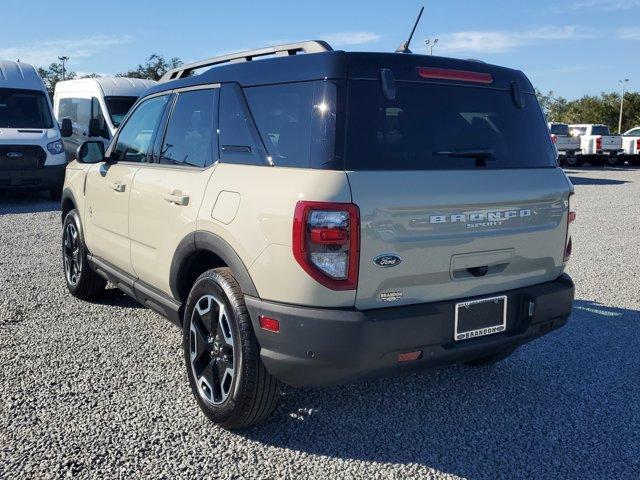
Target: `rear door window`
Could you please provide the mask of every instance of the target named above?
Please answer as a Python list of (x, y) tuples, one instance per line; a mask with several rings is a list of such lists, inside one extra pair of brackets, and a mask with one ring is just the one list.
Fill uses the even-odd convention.
[(168, 124), (160, 156), (160, 163), (166, 164), (191, 166), (203, 168), (212, 164), (217, 157), (217, 89), (203, 89), (179, 93)]
[(516, 106), (510, 91), (492, 88), (430, 83), (396, 82), (396, 95), (394, 100), (388, 100), (383, 94), (379, 81), (353, 80), (349, 82), (347, 114), (348, 119), (345, 160), (346, 170), (431, 170), (483, 168), (528, 168), (553, 167), (557, 165), (553, 148), (549, 138), (547, 126), (539, 106), (533, 94), (525, 94), (524, 108)]

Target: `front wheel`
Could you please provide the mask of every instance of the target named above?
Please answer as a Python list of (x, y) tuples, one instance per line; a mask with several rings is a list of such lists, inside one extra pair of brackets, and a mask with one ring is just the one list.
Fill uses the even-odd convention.
[(240, 287), (228, 268), (220, 268), (204, 272), (194, 283), (186, 303), (183, 325), (183, 348), (189, 383), (200, 408), (210, 420), (227, 429), (239, 429), (261, 422), (270, 416), (276, 406), (279, 395), (279, 382), (267, 372), (260, 358), (258, 345)]
[(89, 268), (86, 255), (87, 253), (82, 237), (80, 229), (80, 221), (75, 209), (72, 209), (66, 216), (63, 225), (62, 251), (64, 272), (67, 287), (71, 294), (78, 298), (86, 300), (92, 299), (97, 297), (104, 291), (106, 284), (106, 280)]

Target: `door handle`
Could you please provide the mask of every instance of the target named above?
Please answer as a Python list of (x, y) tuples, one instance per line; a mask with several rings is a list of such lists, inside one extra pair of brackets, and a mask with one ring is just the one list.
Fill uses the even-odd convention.
[(184, 195), (180, 192), (173, 192), (165, 195), (164, 197), (165, 201), (175, 205), (182, 206), (187, 206), (189, 202), (189, 195)]
[(117, 192), (124, 192), (126, 187), (125, 184), (124, 184), (120, 182), (116, 182), (112, 184), (112, 189), (116, 191)]

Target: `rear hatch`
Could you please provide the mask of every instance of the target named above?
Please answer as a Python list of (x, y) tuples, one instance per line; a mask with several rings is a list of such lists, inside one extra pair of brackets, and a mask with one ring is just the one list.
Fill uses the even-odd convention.
[(622, 147), (622, 136), (612, 136), (601, 136), (602, 142), (602, 151), (619, 151)]
[(483, 295), (551, 280), (562, 273), (570, 184), (556, 164), (555, 154), (543, 116), (528, 81), (518, 72), (502, 70), (492, 72), (487, 65), (466, 62), (456, 71), (438, 68), (433, 76), (422, 77), (415, 56), (400, 68), (395, 68), (391, 80), (355, 75), (348, 81), (347, 124), (345, 166), (351, 187), (353, 202), (360, 207), (361, 229), (360, 261), (356, 308), (364, 309)]
[(578, 137), (566, 136), (556, 136), (556, 148), (560, 151), (574, 151), (580, 149), (580, 140)]

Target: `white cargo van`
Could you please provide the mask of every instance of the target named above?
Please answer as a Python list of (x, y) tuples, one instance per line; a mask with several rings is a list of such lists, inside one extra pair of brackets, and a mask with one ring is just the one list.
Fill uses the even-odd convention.
[(77, 148), (86, 140), (102, 140), (106, 147), (123, 119), (131, 107), (145, 90), (154, 85), (156, 81), (132, 78), (116, 77), (102, 77), (63, 81), (57, 83), (54, 96), (54, 109), (55, 115), (61, 125), (66, 153), (69, 161), (75, 158)]
[(58, 126), (53, 117), (51, 106), (44, 83), (33, 66), (26, 63), (0, 60), (0, 191), (9, 190), (48, 190), (54, 199), (60, 199), (66, 164), (63, 145)]

